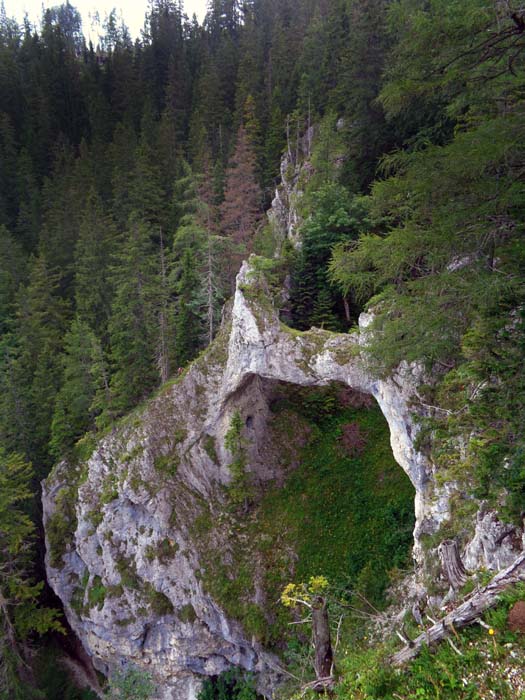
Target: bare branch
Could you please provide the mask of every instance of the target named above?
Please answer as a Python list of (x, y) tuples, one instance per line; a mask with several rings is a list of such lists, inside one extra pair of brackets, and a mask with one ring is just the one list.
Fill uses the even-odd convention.
[(449, 633), (457, 628), (461, 628), (480, 620), (478, 615), (497, 604), (500, 594), (510, 586), (521, 581), (525, 581), (525, 553), (523, 553), (511, 565), (494, 576), (488, 585), (474, 592), (470, 597), (414, 640), (412, 646), (406, 646), (391, 658), (391, 663), (398, 666), (402, 665), (418, 655), (423, 646), (436, 643), (448, 637)]

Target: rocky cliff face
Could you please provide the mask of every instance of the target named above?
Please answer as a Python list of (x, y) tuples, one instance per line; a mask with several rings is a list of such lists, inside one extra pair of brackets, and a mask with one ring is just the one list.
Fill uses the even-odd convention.
[[(228, 618), (206, 586), (201, 535), (206, 528), (208, 546), (229, 554), (230, 533), (210, 504), (223, 502), (232, 478), (229, 467), (233, 458), (225, 446), (225, 437), (237, 410), (243, 419), (250, 478), (263, 482), (279, 480), (279, 473), (268, 454), (266, 439), (271, 388), (280, 382), (306, 386), (323, 386), (335, 381), (374, 396), (389, 424), (393, 456), (409, 477), (415, 489), (414, 555), (421, 581), (432, 557), (423, 547), (425, 536), (433, 536), (447, 517), (453, 485), (438, 486), (432, 463), (413, 446), (419, 428), (413, 417), (417, 404), (418, 368), (401, 366), (395, 376), (380, 381), (367, 370), (364, 351), (369, 316), (362, 315), (358, 333), (338, 334), (316, 329), (301, 334), (281, 324), (256, 259), (244, 264), (238, 276), (233, 306), (227, 311), (220, 334), (211, 347), (181, 376), (164, 386), (146, 405), (133, 412), (97, 444), (86, 461), (59, 464), (43, 485), (44, 520), (46, 527), (48, 580), (64, 604), (67, 617), (99, 669), (106, 673), (131, 662), (150, 671), (158, 685), (159, 700), (194, 698), (202, 676), (217, 674), (234, 664), (258, 674), (260, 690), (269, 695), (281, 678), (280, 662), (237, 622)], [(468, 566), (496, 566), (515, 554), (510, 538), (505, 539), (505, 550), (495, 544), (482, 546), (495, 528), (489, 522), (491, 515), (478, 516), (478, 531), (468, 550)]]
[(268, 213), (269, 222), (273, 229), (276, 242), (276, 255), (280, 253), (283, 243), (288, 240), (296, 248), (300, 246), (300, 230), (302, 218), (299, 212), (299, 203), (303, 195), (304, 188), (312, 173), (312, 167), (309, 160), (312, 142), (314, 135), (314, 129), (312, 126), (296, 146), (295, 154), (289, 148), (282, 158), (280, 168), (280, 183), (276, 188), (272, 205)]

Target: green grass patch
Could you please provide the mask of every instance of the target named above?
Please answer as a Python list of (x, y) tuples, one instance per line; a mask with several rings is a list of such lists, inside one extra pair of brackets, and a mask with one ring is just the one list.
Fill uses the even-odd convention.
[[(289, 626), (290, 614), (279, 602), (281, 591), (288, 582), (306, 580), (311, 576), (323, 575), (350, 600), (355, 589), (377, 607), (386, 605), (385, 593), (391, 571), (409, 565), (414, 521), (414, 491), (409, 479), (392, 457), (388, 425), (377, 406), (356, 407), (341, 404), (340, 387), (315, 391), (284, 385), (273, 401), (272, 439), (286, 454), (287, 479), (282, 487), (271, 487), (258, 497), (247, 513), (241, 514), (232, 510), (222, 516), (228, 521), (230, 551), (227, 557), (220, 551), (206, 549), (207, 535), (202, 527), (203, 581), (205, 587), (230, 616), (240, 620), (248, 633), (254, 634), (265, 644), (281, 650), (298, 630)], [(254, 603), (255, 568), (264, 588), (264, 607)], [(356, 450), (350, 443), (355, 438)]]
[(161, 592), (157, 591), (148, 581), (144, 586), (143, 594), (147, 601), (149, 609), (155, 614), (160, 616), (172, 614), (174, 611), (173, 605), (167, 596)]
[(106, 589), (102, 582), (102, 579), (98, 576), (93, 577), (92, 585), (88, 592), (88, 603), (90, 608), (97, 607), (98, 609), (102, 609), (107, 593)]
[(154, 465), (156, 470), (165, 476), (169, 477), (173, 477), (176, 475), (180, 462), (179, 456), (176, 453), (172, 452), (167, 455), (161, 455), (155, 458)]
[(184, 623), (192, 624), (197, 618), (195, 610), (192, 604), (188, 603), (181, 608), (177, 613), (179, 620)]
[(163, 540), (153, 545), (149, 545), (146, 547), (145, 554), (147, 560), (151, 562), (157, 559), (160, 563), (165, 564), (169, 563), (177, 552), (179, 548), (176, 542), (165, 537)]
[(210, 459), (214, 464), (218, 464), (219, 462), (218, 456), (216, 448), (216, 442), (214, 436), (207, 434), (204, 438), (203, 443), (203, 447), (206, 453)]
[(499, 606), (485, 614), (485, 622), (494, 630), (494, 634), (489, 634), (487, 629), (474, 625), (454, 634), (453, 641), (461, 656), (444, 641), (431, 651), (425, 647), (416, 659), (401, 669), (395, 669), (388, 662), (388, 657), (399, 644), (392, 641), (373, 648), (350, 646), (343, 647), (336, 661), (341, 679), (334, 694), (337, 700), (393, 700), (398, 697), (407, 700), (478, 700), (493, 698), (500, 700), (523, 700), (523, 693), (518, 695), (511, 679), (521, 677), (523, 655), (525, 651), (525, 637), (509, 631), (507, 623), (508, 611), (514, 601), (525, 598), (525, 586), (520, 585), (503, 594)]
[[(283, 536), (295, 545), (298, 556), (296, 576), (301, 580), (321, 573), (333, 581), (348, 577), (354, 581), (371, 561), (376, 574), (386, 586), (388, 570), (407, 565), (414, 521), (413, 504), (414, 490), (407, 477), (394, 459), (390, 447), (388, 425), (378, 408), (342, 410), (331, 416), (332, 405), (326, 397), (303, 402), (301, 410), (311, 415), (313, 411), (322, 418), (314, 426), (313, 436), (303, 452), (300, 466), (289, 478), (283, 489), (276, 489), (264, 498), (261, 509), (260, 521), (265, 532)], [(348, 456), (341, 443), (344, 425), (358, 424), (366, 443), (360, 455)]]
[(141, 587), (141, 581), (138, 575), (134, 561), (123, 556), (121, 556), (116, 563), (116, 568), (121, 578), (120, 586), (133, 590), (139, 590)]

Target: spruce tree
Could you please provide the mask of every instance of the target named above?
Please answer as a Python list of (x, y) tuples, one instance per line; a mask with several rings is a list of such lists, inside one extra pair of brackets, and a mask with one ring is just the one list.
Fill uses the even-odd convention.
[(16, 294), (25, 277), (25, 257), (20, 246), (15, 239), (4, 226), (0, 226), (0, 334), (7, 332), (9, 325), (9, 319), (14, 315)]
[(294, 323), (298, 328), (305, 329), (312, 325), (323, 325), (331, 330), (339, 330), (336, 320), (338, 304), (343, 302), (338, 288), (329, 284), (327, 269), (334, 245), (342, 241), (349, 242), (357, 237), (358, 227), (362, 221), (358, 203), (353, 211), (352, 202), (345, 188), (335, 183), (326, 182), (312, 194), (310, 204), (312, 214), (302, 227), (303, 244), (292, 269), (292, 288), (291, 295)]
[(114, 269), (114, 277), (115, 293), (109, 325), (112, 370), (111, 387), (112, 411), (119, 414), (124, 412), (143, 399), (156, 383), (155, 355), (157, 342), (156, 300), (158, 299), (159, 277), (158, 260), (152, 238), (153, 234), (151, 226), (135, 214), (130, 217), (127, 234)]
[[(177, 182), (174, 189), (177, 214), (179, 225), (175, 236), (173, 250), (173, 274), (176, 286), (181, 284), (182, 278), (186, 278), (183, 285), (186, 297), (191, 300), (192, 311), (188, 313), (188, 319), (195, 327), (193, 344), (196, 348), (204, 343), (208, 345), (212, 341), (218, 326), (221, 302), (224, 298), (226, 281), (221, 272), (227, 261), (227, 246), (224, 237), (218, 235), (218, 213), (214, 201), (213, 177), (209, 167), (209, 160), (205, 158), (203, 172), (197, 176), (186, 163), (184, 167), (184, 174)], [(187, 312), (182, 310), (180, 296), (178, 303), (177, 328), (183, 328), (181, 319)], [(190, 274), (189, 263), (185, 258), (188, 251), (193, 260), (194, 273)], [(193, 286), (193, 292), (189, 291), (189, 286)]]
[(228, 276), (232, 285), (243, 256), (250, 252), (255, 232), (261, 218), (262, 194), (256, 178), (257, 165), (254, 151), (250, 143), (245, 126), (241, 124), (238, 131), (235, 149), (226, 174), (226, 179), (224, 200), (220, 208), (222, 234), (230, 238), (236, 249), (229, 262)]
[(280, 174), (280, 164), (282, 156), (286, 143), (284, 117), (277, 101), (276, 99), (271, 110), (269, 125), (266, 134), (266, 138), (264, 146), (264, 160), (263, 181), (264, 187), (268, 189), (272, 195), (275, 185), (278, 181)]
[(159, 157), (157, 151), (157, 135), (158, 127), (154, 120), (150, 110), (146, 109), (142, 120), (141, 137), (135, 153), (135, 163), (133, 177), (130, 184), (129, 197), (129, 203), (130, 209), (141, 217), (145, 221), (151, 224), (164, 225), (166, 221), (165, 202), (165, 190), (162, 180), (162, 173), (159, 163)]
[(48, 463), (47, 448), (50, 437), (50, 428), (55, 400), (60, 384), (61, 375), (59, 359), (68, 312), (67, 305), (58, 297), (58, 275), (50, 271), (47, 260), (42, 255), (37, 258), (32, 258), (29, 263), (29, 276), (27, 286), (19, 291), (17, 303), (17, 316), (14, 328), (16, 340), (15, 353), (7, 368), (10, 382), (19, 383), (21, 388), (11, 395), (17, 404), (11, 406), (12, 413), (18, 415), (22, 432), (19, 439), (24, 443), (27, 455), (35, 464), (39, 474), (43, 474)]
[(235, 150), (230, 161), (226, 175), (225, 198), (220, 210), (221, 216), (221, 227), (224, 234), (231, 236), (236, 243), (244, 244), (249, 249), (255, 229), (261, 217), (261, 192), (256, 180), (256, 159), (245, 126), (241, 125), (238, 130)]
[(17, 163), (17, 150), (15, 140), (15, 134), (9, 115), (4, 112), (0, 112), (0, 225), (4, 225), (13, 228), (16, 222), (17, 212), (17, 207), (19, 196), (17, 178), (12, 175), (16, 173)]
[(2, 697), (17, 700), (38, 697), (30, 664), (31, 659), (30, 640), (35, 633), (42, 635), (49, 631), (64, 632), (58, 620), (58, 611), (39, 606), (39, 598), (44, 584), (35, 582), (33, 576), (36, 528), (27, 513), (28, 505), (33, 499), (32, 484), (34, 474), (31, 464), (15, 453), (8, 453), (0, 446), (0, 569), (2, 573), (0, 580), (0, 690)]
[(111, 168), (112, 203), (111, 210), (120, 230), (125, 230), (132, 209), (131, 202), (131, 191), (134, 186), (137, 142), (136, 132), (131, 122), (127, 121), (117, 125), (110, 148), (109, 157)]
[(200, 292), (201, 288), (194, 252), (189, 246), (183, 253), (179, 265), (179, 279), (176, 286), (177, 296), (175, 331), (175, 355), (178, 365), (182, 367), (195, 357), (201, 344), (200, 340), (203, 335)]
[(87, 431), (94, 427), (94, 417), (92, 413), (92, 406), (95, 394), (95, 384), (93, 367), (96, 356), (96, 338), (88, 325), (76, 317), (72, 323), (70, 328), (64, 339), (64, 353), (62, 357), (63, 375), (60, 389), (56, 399), (51, 426), (50, 452), (58, 459)]
[(113, 282), (111, 274), (111, 268), (118, 242), (114, 224), (110, 217), (105, 214), (102, 203), (96, 192), (92, 189), (88, 196), (85, 208), (80, 225), (78, 241), (75, 250), (75, 298), (77, 315), (107, 344), (107, 329), (113, 294)]
[(35, 167), (27, 147), (23, 147), (20, 151), (17, 164), (18, 189), (20, 194), (16, 224), (14, 231), (18, 240), (26, 253), (32, 253), (36, 251), (41, 224), (41, 194)]
[(65, 293), (72, 296), (72, 287), (74, 272), (74, 251), (78, 236), (80, 220), (85, 194), (80, 183), (75, 176), (75, 165), (72, 150), (66, 146), (59, 148), (55, 161), (52, 177), (45, 180), (42, 192), (42, 198), (44, 203), (43, 224), (40, 234), (40, 250), (59, 273), (61, 290)]
[(156, 360), (161, 382), (167, 381), (170, 375), (172, 363), (172, 357), (173, 353), (171, 349), (174, 334), (173, 315), (173, 306), (171, 290), (169, 280), (169, 257), (166, 250), (166, 246), (162, 227), (159, 230), (159, 252), (158, 256), (159, 264), (159, 269), (158, 292), (156, 301), (157, 313), (157, 349)]

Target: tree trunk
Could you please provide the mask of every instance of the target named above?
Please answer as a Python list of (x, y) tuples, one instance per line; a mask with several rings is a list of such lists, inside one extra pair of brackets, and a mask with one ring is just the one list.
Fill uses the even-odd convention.
[(350, 323), (351, 319), (349, 302), (346, 296), (343, 296), (343, 302), (345, 314), (346, 321)]
[(457, 542), (449, 539), (444, 541), (439, 545), (438, 552), (444, 572), (450, 584), (455, 591), (461, 588), (465, 583), (468, 577), (459, 553)]
[(328, 616), (327, 604), (324, 598), (318, 597), (312, 610), (312, 621), (314, 650), (315, 654), (314, 667), (317, 679), (324, 679), (330, 677), (332, 673), (333, 657)]

